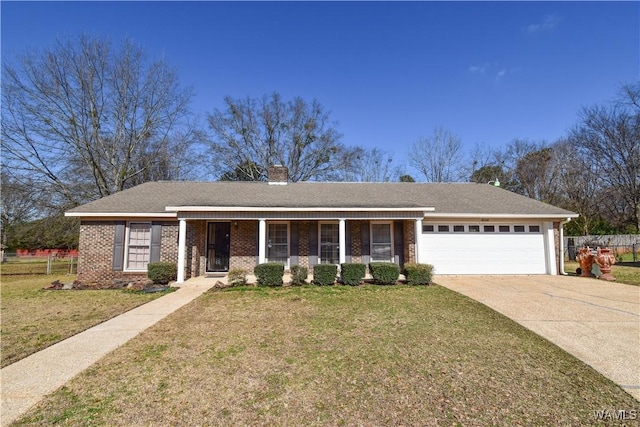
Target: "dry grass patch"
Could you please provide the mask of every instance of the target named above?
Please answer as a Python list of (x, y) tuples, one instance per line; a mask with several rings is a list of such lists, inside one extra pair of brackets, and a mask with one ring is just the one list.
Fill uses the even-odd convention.
[(245, 288), (207, 293), (120, 348), (52, 395), (21, 421), (18, 425), (113, 426), (148, 425), (269, 425), (287, 426), (312, 425), (462, 425), (473, 426), (496, 425), (597, 425), (594, 411), (604, 409), (637, 409), (637, 402), (613, 383), (551, 343), (482, 305), (440, 286), (336, 287), (267, 288)]
[(62, 282), (72, 282), (76, 276), (3, 276), (1, 290), (1, 363), (3, 367), (111, 318), (158, 297), (160, 294), (147, 294), (135, 293), (118, 290), (86, 290), (46, 291), (41, 289), (56, 279)]

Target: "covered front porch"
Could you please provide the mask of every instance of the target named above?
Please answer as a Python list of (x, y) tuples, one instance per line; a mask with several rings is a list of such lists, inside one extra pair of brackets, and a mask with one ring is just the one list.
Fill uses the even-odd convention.
[(240, 268), (252, 273), (255, 265), (267, 262), (282, 262), (287, 270), (296, 264), (308, 268), (312, 274), (314, 264), (340, 264), (348, 262), (368, 263), (373, 261), (394, 262), (402, 266), (405, 262), (415, 262), (418, 258), (418, 244), (425, 208), (376, 210), (365, 210), (361, 209), (334, 211), (329, 209), (296, 209), (225, 210), (218, 208), (209, 211), (202, 207), (168, 207), (167, 211), (176, 211), (179, 223), (178, 242), (178, 283), (182, 283), (188, 278), (196, 278), (214, 274), (222, 276), (231, 269)]

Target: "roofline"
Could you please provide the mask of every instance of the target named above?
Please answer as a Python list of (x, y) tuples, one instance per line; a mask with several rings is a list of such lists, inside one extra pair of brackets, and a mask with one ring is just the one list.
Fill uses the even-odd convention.
[(136, 217), (134, 218), (142, 217), (147, 218), (151, 217), (156, 218), (177, 218), (177, 213), (174, 212), (170, 213), (163, 212), (165, 213), (149, 212), (145, 213), (139, 212), (130, 213), (118, 212), (113, 213), (109, 212), (65, 212), (65, 217)]
[(239, 211), (246, 212), (263, 212), (267, 211), (272, 212), (378, 212), (382, 211), (386, 212), (407, 211), (424, 212), (424, 213), (436, 211), (434, 207), (415, 207), (387, 208), (377, 207), (373, 208), (367, 207), (231, 207), (201, 206), (167, 206), (166, 210), (170, 212), (235, 212)]
[(473, 219), (480, 218), (503, 219), (530, 219), (534, 218), (545, 219), (567, 219), (580, 217), (578, 214), (568, 212), (564, 214), (494, 214), (472, 213), (460, 213), (456, 214), (448, 213), (425, 213), (425, 218), (443, 219), (448, 218)]

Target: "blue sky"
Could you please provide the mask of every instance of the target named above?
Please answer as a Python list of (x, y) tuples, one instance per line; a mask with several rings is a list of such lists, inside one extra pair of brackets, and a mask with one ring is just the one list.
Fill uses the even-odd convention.
[(28, 47), (46, 48), (59, 36), (86, 33), (110, 38), (115, 43), (126, 36), (142, 46), (151, 57), (164, 56), (167, 62), (178, 69), (182, 83), (193, 87), (196, 93), (192, 108), (203, 116), (222, 105), (222, 97), (259, 97), (277, 90), (287, 99), (296, 96), (318, 100), (338, 123), (345, 144), (379, 148), (396, 153), (396, 160), (404, 161), (408, 148), (418, 137), (430, 135), (436, 126), (442, 126), (459, 135), (468, 149), (478, 142), (499, 149), (515, 138), (555, 141), (576, 123), (580, 108), (612, 100), (621, 85), (639, 79), (640, 31), (640, 2), (207, 2), (1, 2), (2, 62)]

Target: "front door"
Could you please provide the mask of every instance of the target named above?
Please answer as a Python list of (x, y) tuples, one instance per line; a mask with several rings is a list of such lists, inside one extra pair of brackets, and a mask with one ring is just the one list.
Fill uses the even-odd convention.
[(224, 272), (229, 270), (230, 246), (230, 222), (208, 222), (207, 237), (207, 272)]

